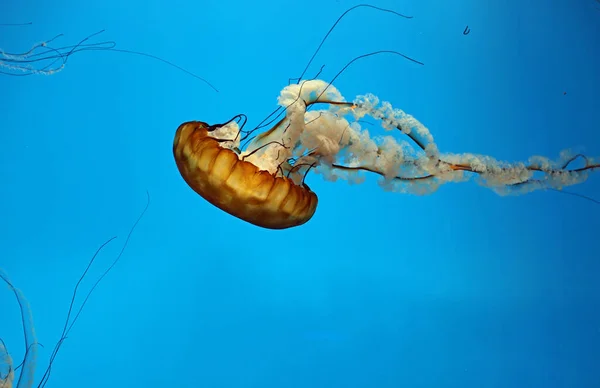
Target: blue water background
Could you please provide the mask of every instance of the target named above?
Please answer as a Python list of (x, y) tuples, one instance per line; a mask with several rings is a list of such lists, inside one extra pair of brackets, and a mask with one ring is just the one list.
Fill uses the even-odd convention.
[[(211, 81), (219, 93), (191, 76), (150, 58), (103, 50), (72, 55), (63, 71), (51, 76), (0, 77), (0, 265), (31, 302), (40, 348), (38, 378), (60, 333), (74, 285), (97, 247), (113, 235), (119, 236), (98, 259), (81, 288), (86, 291), (113, 260), (150, 192), (151, 204), (118, 265), (97, 288), (55, 362), (47, 388), (141, 387), (372, 388), (427, 387), (600, 387), (600, 205), (575, 197), (548, 191), (503, 198), (473, 182), (446, 185), (430, 197), (384, 192), (372, 176), (361, 185), (325, 182), (320, 175), (309, 175), (307, 182), (320, 197), (318, 212), (307, 225), (283, 231), (263, 230), (221, 212), (191, 192), (175, 167), (171, 148), (175, 128), (187, 119), (221, 123), (237, 113), (246, 113), (254, 126), (276, 107), (276, 98), (290, 77), (297, 77), (336, 17), (356, 2), (307, 0), (302, 2), (244, 1), (50, 1), (10, 0), (0, 3), (0, 23), (33, 22), (30, 26), (0, 28), (0, 48), (19, 53), (62, 32), (56, 45), (70, 45), (99, 30), (106, 29), (95, 41), (115, 40), (118, 47), (161, 56)], [(328, 80), (353, 57), (377, 50), (396, 50), (424, 62), (424, 67), (391, 55), (376, 56), (353, 64), (335, 83), (347, 99), (370, 92), (415, 116), (431, 130), (442, 152), (474, 152), (509, 161), (527, 160), (530, 155), (556, 156), (566, 147), (600, 157), (600, 5), (593, 0), (419, 1), (380, 0), (375, 3), (415, 17), (409, 20), (363, 8), (347, 16), (327, 41), (307, 75), (312, 76), (325, 64), (321, 78)], [(23, 354), (18, 305), (5, 287), (0, 294), (0, 333), (17, 361)], [(600, 198), (600, 176), (596, 175), (570, 191)]]

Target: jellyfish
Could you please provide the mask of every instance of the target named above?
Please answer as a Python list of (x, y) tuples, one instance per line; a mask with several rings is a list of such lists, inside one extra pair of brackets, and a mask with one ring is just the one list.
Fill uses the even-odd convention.
[[(17, 366), (13, 368), (13, 359), (7, 348), (6, 344), (0, 336), (0, 388), (32, 388), (35, 384), (35, 377), (38, 345), (33, 320), (33, 315), (29, 304), (22, 291), (15, 287), (5, 272), (0, 268), (0, 278), (15, 296), (20, 309), (21, 323), (24, 335), (24, 356), (22, 360)], [(79, 287), (97, 257), (108, 244), (117, 238), (112, 237), (100, 245), (88, 263), (74, 288), (63, 329), (60, 337), (50, 355), (48, 365), (36, 387), (41, 388), (46, 385), (50, 377), (53, 363), (69, 333), (77, 321), (93, 292), (102, 280), (113, 268), (121, 258), (127, 246), (134, 231), (148, 209), (150, 202), (149, 194), (147, 194), (147, 201), (146, 205), (132, 226), (117, 256), (111, 264), (96, 281), (85, 296), (78, 309), (74, 310), (76, 300)]]
[[(187, 184), (204, 199), (228, 213), (252, 224), (269, 229), (284, 229), (301, 225), (309, 221), (316, 211), (318, 198), (305, 182), (306, 175), (312, 170), (330, 181), (343, 180), (360, 184), (367, 173), (379, 175), (381, 187), (390, 191), (420, 195), (433, 193), (442, 185), (452, 182), (464, 182), (477, 175), (479, 183), (501, 195), (526, 193), (542, 189), (559, 189), (584, 182), (591, 171), (600, 168), (600, 162), (584, 155), (563, 151), (557, 160), (535, 155), (526, 162), (510, 163), (486, 155), (442, 153), (428, 128), (411, 115), (372, 94), (361, 95), (348, 102), (335, 86), (322, 80), (306, 80), (286, 86), (280, 93), (278, 102), (285, 115), (269, 129), (255, 136), (251, 136), (256, 130), (244, 131), (246, 116), (238, 115), (225, 123), (212, 125), (199, 121), (182, 123), (176, 131), (173, 146), (174, 157), (180, 173)], [(372, 136), (360, 124), (366, 116), (378, 121), (384, 130), (403, 134), (405, 140), (390, 136)], [(585, 163), (582, 167), (570, 168), (571, 163), (579, 159)], [(322, 104), (323, 109), (310, 109)]]
[[(359, 8), (367, 8), (405, 19), (413, 18), (395, 11), (367, 4), (359, 4), (348, 9), (340, 15), (323, 38), (299, 77), (290, 79), (298, 82), (285, 86), (278, 97), (279, 107), (251, 131), (244, 130), (248, 118), (240, 113), (224, 123), (212, 124), (201, 121), (184, 122), (176, 130), (173, 143), (173, 154), (179, 173), (190, 188), (211, 204), (231, 215), (257, 226), (272, 229), (285, 229), (302, 225), (312, 218), (318, 206), (318, 197), (304, 181), (311, 169), (329, 181), (343, 180), (360, 184), (368, 173), (380, 176), (379, 184), (385, 190), (420, 195), (431, 194), (445, 183), (466, 181), (477, 175), (479, 183), (501, 195), (521, 194), (541, 189), (557, 190), (584, 182), (591, 171), (600, 168), (600, 163), (592, 158), (565, 150), (556, 161), (540, 156), (532, 156), (528, 162), (508, 163), (487, 155), (442, 153), (428, 128), (411, 115), (370, 93), (347, 101), (333, 83), (354, 62), (376, 55), (393, 54), (422, 66), (422, 62), (396, 51), (383, 50), (361, 55), (351, 60), (328, 82), (317, 79), (321, 71), (313, 79), (305, 80), (304, 76), (327, 38), (346, 15)], [(379, 121), (383, 130), (400, 132), (406, 138), (399, 140), (393, 136), (373, 136), (361, 126), (367, 116)], [(577, 160), (583, 160), (584, 167), (569, 168)], [(255, 136), (256, 131), (272, 124), (271, 128)], [(582, 195), (561, 191), (599, 203), (595, 200)], [(325, 109), (312, 109), (321, 104)]]

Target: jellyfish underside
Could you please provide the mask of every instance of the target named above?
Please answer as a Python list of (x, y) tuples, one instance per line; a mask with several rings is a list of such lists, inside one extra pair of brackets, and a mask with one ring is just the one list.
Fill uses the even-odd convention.
[[(356, 97), (353, 102), (347, 102), (334, 86), (318, 79), (287, 86), (281, 91), (278, 102), (285, 110), (285, 116), (270, 129), (258, 135), (242, 147), (242, 128), (234, 118), (225, 124), (211, 125), (201, 122), (186, 122), (178, 128), (174, 143), (174, 155), (180, 171), (186, 181), (197, 193), (224, 211), (255, 225), (273, 229), (283, 229), (304, 224), (312, 217), (316, 209), (317, 197), (304, 182), (306, 174), (312, 169), (329, 181), (344, 180), (355, 183), (362, 183), (365, 173), (373, 173), (381, 176), (380, 185), (385, 190), (419, 195), (430, 194), (446, 183), (466, 181), (477, 175), (479, 183), (501, 195), (522, 194), (542, 189), (559, 189), (584, 182), (591, 171), (600, 167), (592, 158), (565, 150), (556, 161), (542, 156), (532, 156), (528, 162), (510, 163), (497, 160), (490, 156), (467, 153), (457, 154), (441, 153), (430, 132), (424, 125), (412, 116), (371, 94)], [(392, 136), (372, 136), (360, 124), (365, 115), (378, 120), (386, 131), (400, 131), (410, 141), (398, 140)], [(583, 167), (569, 169), (569, 165), (577, 159), (585, 161)], [(326, 109), (313, 109), (317, 104), (324, 105)], [(278, 195), (268, 195), (273, 188)], [(307, 208), (305, 198), (311, 198)]]
[(283, 176), (276, 176), (239, 157), (235, 151), (222, 146), (212, 133), (219, 135), (221, 131), (212, 131), (207, 123), (194, 121), (181, 124), (176, 133), (173, 150), (178, 167), (184, 179), (190, 187), (212, 204), (241, 219), (266, 228), (281, 229), (303, 224), (314, 215), (317, 204), (317, 196), (304, 184), (299, 184)]

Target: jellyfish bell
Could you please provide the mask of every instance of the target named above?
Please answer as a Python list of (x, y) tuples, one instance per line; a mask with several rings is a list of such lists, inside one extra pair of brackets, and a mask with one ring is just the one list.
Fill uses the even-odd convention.
[(265, 228), (282, 229), (302, 225), (312, 217), (316, 209), (318, 201), (316, 194), (304, 183), (298, 184), (294, 180), (282, 175), (276, 175), (247, 160), (225, 144), (235, 144), (235, 140), (223, 142), (216, 136), (223, 135), (219, 129), (228, 127), (222, 126), (218, 129), (203, 122), (194, 121), (184, 123), (177, 129), (173, 147), (176, 163), (183, 178), (192, 189), (213, 205), (241, 219)]
[[(433, 193), (446, 183), (467, 181), (472, 176), (478, 176), (481, 184), (502, 195), (521, 194), (541, 189), (557, 190), (584, 182), (591, 171), (600, 168), (600, 164), (587, 156), (564, 151), (558, 161), (535, 155), (526, 163), (510, 163), (497, 160), (490, 156), (467, 153), (442, 153), (428, 128), (414, 117), (371, 94), (359, 96), (349, 103), (332, 84), (319, 80), (309, 80), (286, 86), (281, 92), (278, 101), (285, 114), (273, 127), (241, 144), (242, 140), (256, 131), (244, 131), (238, 124), (239, 115), (224, 124), (210, 125), (203, 122), (186, 122), (177, 129), (173, 146), (175, 161), (183, 178), (192, 189), (209, 202), (230, 214), (255, 225), (273, 229), (283, 229), (303, 225), (315, 214), (318, 196), (304, 183), (305, 175), (313, 169), (328, 180), (344, 180), (360, 183), (367, 172), (381, 176), (380, 185), (386, 190), (420, 195)], [(385, 131), (403, 134), (406, 140), (390, 136), (373, 136), (360, 125), (365, 115), (377, 120)], [(577, 158), (584, 161), (584, 167), (568, 168)], [(322, 104), (325, 109), (311, 109)]]

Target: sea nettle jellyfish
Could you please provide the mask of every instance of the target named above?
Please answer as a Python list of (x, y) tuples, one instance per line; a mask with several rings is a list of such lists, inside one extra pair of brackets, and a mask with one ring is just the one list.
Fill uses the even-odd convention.
[[(512, 163), (500, 161), (490, 156), (467, 153), (457, 154), (441, 152), (430, 131), (416, 118), (371, 94), (358, 96), (349, 103), (332, 84), (317, 80), (309, 80), (287, 86), (281, 91), (278, 101), (286, 114), (269, 129), (251, 138), (255, 130), (243, 131), (246, 116), (238, 115), (225, 123), (212, 125), (199, 121), (182, 123), (176, 131), (173, 147), (175, 161), (182, 176), (191, 188), (210, 203), (234, 216), (258, 226), (273, 229), (283, 229), (305, 224), (314, 214), (318, 204), (317, 195), (305, 184), (305, 177), (311, 169), (331, 181), (341, 179), (357, 183), (362, 181), (366, 172), (381, 176), (380, 185), (386, 190), (420, 195), (434, 193), (442, 184), (467, 181), (471, 176), (477, 176), (480, 183), (500, 194), (521, 194), (542, 189), (557, 189), (581, 183), (587, 179), (589, 173), (600, 165), (589, 157), (564, 151), (557, 161), (536, 155), (526, 162)], [(406, 140), (393, 136), (372, 136), (359, 122), (367, 116), (377, 119), (385, 130), (404, 136)], [(578, 168), (568, 168), (575, 159), (583, 159), (584, 165)], [(323, 105), (324, 109), (311, 109), (318, 104)]]

